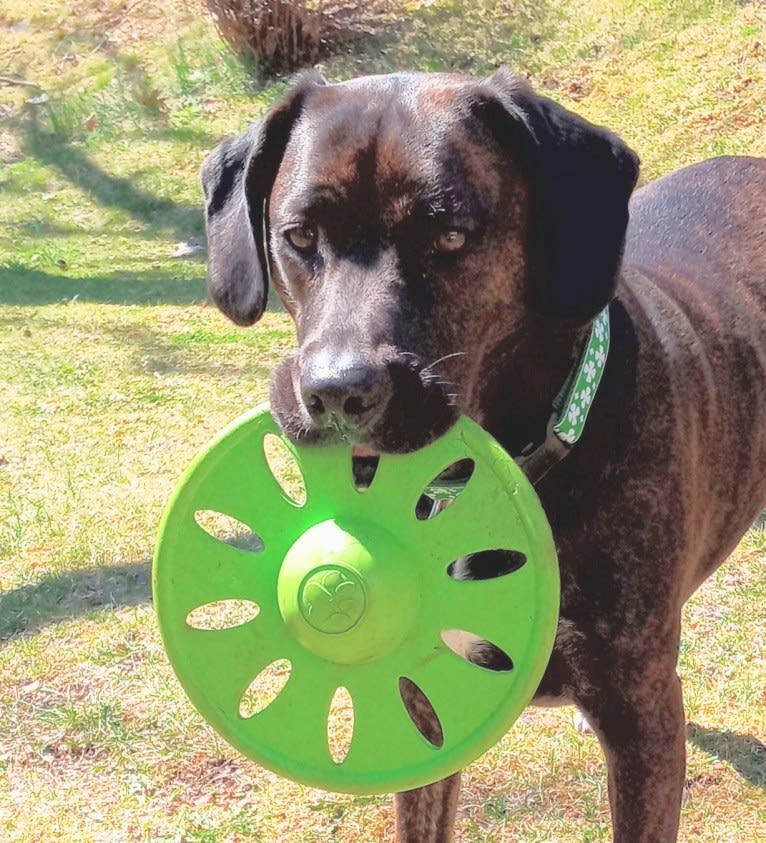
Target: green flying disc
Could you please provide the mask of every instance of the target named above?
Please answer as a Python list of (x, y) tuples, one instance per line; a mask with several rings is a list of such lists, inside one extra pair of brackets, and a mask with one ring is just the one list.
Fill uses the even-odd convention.
[[(267, 408), (245, 414), (217, 436), (187, 469), (165, 512), (155, 553), (153, 577), (154, 597), (163, 639), (174, 670), (195, 707), (229, 743), (266, 768), (302, 783), (328, 790), (365, 794), (405, 790), (431, 783), (468, 765), (500, 739), (531, 699), (550, 656), (558, 618), (559, 580), (556, 554), (547, 518), (531, 485), (507, 453), (473, 421), (462, 417), (447, 434), (414, 454), (381, 456), (368, 489), (355, 484), (350, 446), (299, 447), (284, 438)], [(272, 471), (263, 445), (269, 435), (283, 438), (304, 480), (305, 502), (297, 502)], [(270, 703), (255, 715), (243, 710), (242, 701), (255, 678), (275, 662), (289, 667), (289, 678)], [(353, 709), (353, 730), (342, 760), (334, 756), (328, 743), (328, 715), (337, 689), (345, 688)], [(250, 616), (224, 628), (201, 628), (192, 621), (200, 611), (239, 600), (254, 608)], [(200, 514), (213, 512), (236, 519), (258, 537), (248, 543), (228, 541), (207, 528)], [(425, 727), (402, 695), (402, 686), (419, 689), (418, 699), (438, 721), (437, 731)], [(474, 561), (498, 557), (498, 549), (514, 562), (496, 570), (476, 569), (472, 580), (457, 578)], [(436, 479), (455, 463), (474, 469), (462, 486)], [(492, 669), (477, 663), (476, 652), (493, 652)], [(486, 642), (466, 649), (466, 634)], [(429, 518), (423, 501), (438, 499)]]

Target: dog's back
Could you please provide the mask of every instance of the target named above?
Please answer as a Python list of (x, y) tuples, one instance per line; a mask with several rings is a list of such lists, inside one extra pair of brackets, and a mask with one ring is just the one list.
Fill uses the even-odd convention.
[(723, 307), (731, 293), (731, 285), (721, 286), (721, 278), (734, 279), (735, 284), (747, 289), (757, 307), (766, 309), (766, 159), (728, 156), (713, 159), (682, 169), (638, 189), (631, 199), (629, 224), (626, 237), (624, 265), (637, 267), (683, 285), (693, 279), (693, 286), (702, 289)]
[(663, 347), (671, 392), (660, 411), (677, 410), (680, 437), (690, 458), (688, 468), (696, 478), (688, 503), (690, 529), (704, 549), (686, 584), (689, 594), (729, 552), (766, 502), (766, 217), (766, 161), (761, 159), (724, 157), (688, 167), (639, 189), (633, 196), (625, 250), (623, 288), (617, 297), (636, 299)]

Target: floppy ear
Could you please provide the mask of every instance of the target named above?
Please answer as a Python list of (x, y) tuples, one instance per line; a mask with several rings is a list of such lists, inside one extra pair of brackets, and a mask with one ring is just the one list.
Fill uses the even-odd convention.
[(613, 295), (621, 261), (628, 218), (628, 202), (638, 176), (639, 158), (616, 134), (588, 122), (547, 98), (536, 95), (528, 84), (501, 69), (489, 81), (515, 127), (511, 131), (518, 139), (520, 127), (526, 136), (522, 160), (528, 168), (532, 205), (530, 240), (532, 266), (537, 275), (532, 288), (533, 305), (544, 312), (576, 318), (590, 318), (606, 306)]
[(205, 200), (206, 227), (208, 244), (208, 289), (215, 303), (234, 322), (240, 325), (250, 325), (259, 319), (265, 309), (267, 296), (268, 263), (265, 207), (287, 144), (291, 129), (300, 112), (309, 88), (325, 82), (320, 77), (312, 75), (303, 79), (287, 97), (241, 135), (222, 142), (202, 164), (201, 179)]

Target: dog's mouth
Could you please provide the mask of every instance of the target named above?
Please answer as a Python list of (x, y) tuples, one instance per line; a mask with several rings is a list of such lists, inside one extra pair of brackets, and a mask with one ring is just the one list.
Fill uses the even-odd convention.
[(365, 490), (371, 485), (377, 471), (381, 455), (370, 449), (354, 447), (352, 450), (352, 468), (354, 483), (358, 490)]
[(379, 459), (380, 453), (372, 449), (356, 445), (352, 447), (352, 456), (356, 459)]
[(298, 444), (319, 445), (343, 443), (351, 445), (354, 461), (360, 465), (371, 465), (381, 454), (392, 453), (401, 454), (419, 450), (445, 433), (457, 420), (459, 412), (454, 394), (449, 393), (442, 383), (421, 380), (416, 366), (398, 366), (392, 378), (392, 385), (385, 402), (367, 423), (358, 425), (343, 423), (333, 416), (318, 424), (300, 396), (298, 386), (300, 382), (298, 355), (285, 359), (273, 372), (270, 387), (270, 404), (276, 419), (285, 434)]

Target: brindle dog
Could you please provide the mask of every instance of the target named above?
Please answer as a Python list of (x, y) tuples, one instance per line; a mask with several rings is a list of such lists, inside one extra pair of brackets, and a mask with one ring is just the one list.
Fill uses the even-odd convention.
[[(220, 308), (241, 326), (256, 322), (265, 307), (268, 276), (296, 323), (299, 348), (275, 370), (270, 403), (285, 432), (297, 440), (320, 443), (343, 437), (362, 453), (416, 450), (440, 434), (463, 412), (478, 421), (515, 456), (544, 438), (552, 401), (566, 378), (594, 316), (608, 305), (613, 339), (606, 369), (582, 438), (536, 485), (557, 542), (562, 581), (561, 616), (555, 648), (536, 700), (544, 704), (574, 703), (585, 713), (605, 750), (615, 840), (621, 843), (670, 843), (676, 839), (685, 771), (685, 721), (677, 665), (682, 603), (730, 553), (766, 501), (766, 160), (721, 157), (683, 170), (640, 189), (628, 204), (638, 175), (638, 159), (617, 136), (534, 94), (524, 82), (501, 70), (488, 81), (455, 75), (400, 74), (328, 85), (316, 77), (304, 78), (265, 118), (215, 151), (202, 167), (208, 227), (210, 292)], [(459, 774), (441, 782), (396, 796), (398, 839), (403, 843), (434, 843), (451, 839), (459, 786)]]

